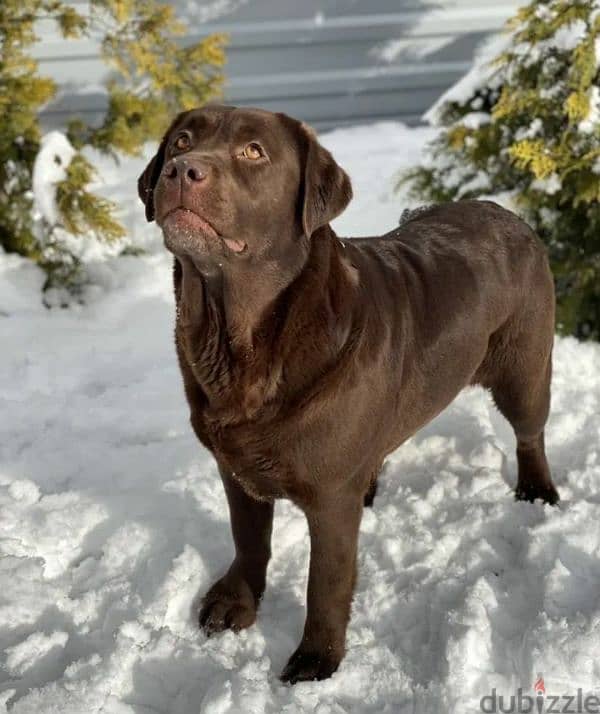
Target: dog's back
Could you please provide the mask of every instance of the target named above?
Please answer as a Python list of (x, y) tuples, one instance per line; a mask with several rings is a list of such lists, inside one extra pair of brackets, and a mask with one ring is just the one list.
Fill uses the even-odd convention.
[[(398, 408), (389, 443), (390, 451), (446, 407), (464, 386), (479, 383), (499, 392), (498, 382), (510, 382), (507, 363), (514, 363), (533, 376), (545, 371), (550, 359), (554, 328), (554, 289), (545, 249), (542, 243), (520, 218), (491, 202), (466, 201), (423, 208), (406, 216), (400, 226), (384, 236), (344, 241), (349, 260), (357, 267), (368, 315), (365, 319), (368, 341), (365, 348), (372, 354), (392, 354), (399, 370), (387, 372), (387, 394), (398, 394)], [(524, 361), (520, 353), (524, 350), (532, 355)]]

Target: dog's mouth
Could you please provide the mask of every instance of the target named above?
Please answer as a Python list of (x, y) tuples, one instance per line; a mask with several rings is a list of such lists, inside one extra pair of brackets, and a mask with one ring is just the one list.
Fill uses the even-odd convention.
[(194, 211), (183, 206), (179, 206), (169, 210), (164, 216), (162, 222), (164, 227), (168, 230), (174, 228), (201, 234), (206, 237), (220, 241), (232, 252), (238, 254), (244, 253), (247, 249), (247, 245), (244, 241), (223, 236), (217, 231), (211, 223)]

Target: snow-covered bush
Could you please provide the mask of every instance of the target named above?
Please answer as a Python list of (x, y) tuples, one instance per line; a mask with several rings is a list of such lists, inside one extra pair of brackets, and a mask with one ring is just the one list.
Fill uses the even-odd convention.
[[(85, 277), (82, 264), (86, 241), (124, 244), (125, 232), (115, 216), (115, 205), (90, 189), (96, 173), (90, 158), (97, 151), (115, 156), (139, 153), (145, 141), (160, 137), (174, 113), (202, 103), (219, 93), (221, 79), (220, 68), (224, 64), (223, 36), (213, 35), (191, 46), (182, 46), (176, 38), (185, 30), (175, 18), (172, 6), (152, 0), (91, 0), (84, 13), (58, 0), (4, 0), (0, 5), (0, 212), (0, 246), (8, 252), (17, 252), (36, 261), (47, 273), (46, 288), (61, 286), (76, 291)], [(35, 24), (39, 18), (55, 18), (65, 38), (102, 34), (102, 56), (113, 71), (107, 86), (108, 108), (101, 124), (92, 126), (75, 117), (64, 133), (54, 132), (42, 139), (38, 112), (57, 93), (53, 81), (39, 76), (37, 63), (29, 53), (36, 41)]]
[(547, 243), (557, 282), (559, 330), (583, 337), (600, 338), (600, 0), (536, 0), (518, 11), (517, 16), (508, 23), (506, 35), (492, 39), (481, 51), (472, 71), (438, 101), (426, 117), (441, 130), (429, 147), (422, 165), (404, 175), (401, 181), (409, 183), (413, 194), (423, 200), (441, 201), (500, 194), (508, 204), (524, 216)]

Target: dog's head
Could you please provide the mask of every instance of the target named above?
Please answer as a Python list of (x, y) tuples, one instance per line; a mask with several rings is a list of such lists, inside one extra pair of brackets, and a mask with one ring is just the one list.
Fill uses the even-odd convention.
[(163, 231), (166, 247), (176, 255), (191, 257), (197, 265), (224, 268), (258, 262), (265, 259), (279, 263), (296, 263), (305, 254), (310, 237), (319, 228), (327, 224), (344, 210), (352, 196), (351, 181), (326, 149), (320, 145), (311, 129), (290, 117), (261, 110), (219, 106), (209, 106), (179, 114), (165, 134), (156, 154), (138, 180), (138, 191), (145, 208), (148, 221), (156, 220)]

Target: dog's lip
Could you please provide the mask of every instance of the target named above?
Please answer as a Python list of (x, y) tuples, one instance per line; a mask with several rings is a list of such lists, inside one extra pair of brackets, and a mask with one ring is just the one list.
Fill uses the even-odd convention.
[(221, 237), (219, 233), (209, 221), (195, 211), (187, 207), (183, 206), (176, 206), (167, 211), (163, 217), (163, 221), (175, 214), (179, 212), (192, 214), (194, 216), (200, 221), (204, 228), (206, 228), (208, 233), (212, 234), (217, 237)]
[(190, 208), (183, 206), (177, 206), (166, 212), (163, 218), (163, 221), (169, 217), (180, 211), (190, 213), (201, 222), (203, 228), (211, 235), (220, 239), (231, 252), (238, 254), (244, 253), (247, 249), (247, 244), (243, 241), (237, 239), (233, 239), (222, 236), (208, 220)]

